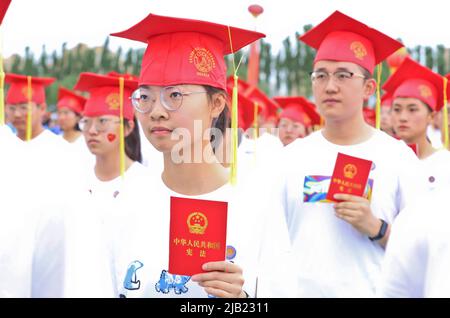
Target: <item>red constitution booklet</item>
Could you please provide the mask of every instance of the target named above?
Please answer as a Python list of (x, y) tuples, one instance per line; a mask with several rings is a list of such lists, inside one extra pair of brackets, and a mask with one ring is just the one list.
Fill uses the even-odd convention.
[(333, 198), (335, 194), (347, 194), (364, 197), (364, 195), (369, 176), (372, 166), (372, 161), (367, 160), (354, 157), (340, 153), (338, 153), (337, 159), (335, 165), (333, 174), (330, 181), (330, 185), (326, 199), (335, 202), (339, 201)]
[(194, 199), (175, 197), (171, 197), (170, 212), (170, 232), (169, 255), (169, 273), (177, 275), (190, 276), (203, 272), (202, 267), (203, 263), (225, 260), (228, 203), (224, 202)]

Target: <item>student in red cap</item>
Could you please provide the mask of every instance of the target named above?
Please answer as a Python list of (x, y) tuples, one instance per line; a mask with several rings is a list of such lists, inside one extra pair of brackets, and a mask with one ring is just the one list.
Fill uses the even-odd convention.
[[(229, 181), (230, 172), (215, 157), (211, 143), (211, 129), (215, 122), (223, 122), (222, 117), (227, 116), (226, 65), (223, 56), (234, 52), (262, 37), (260, 33), (208, 22), (150, 14), (130, 29), (112, 35), (148, 43), (142, 62), (138, 97), (134, 99), (136, 109), (147, 139), (164, 155), (164, 170), (160, 178), (150, 179), (134, 197), (121, 201), (126, 208), (118, 207), (117, 211), (122, 212), (121, 229), (115, 232), (123, 234), (115, 245), (118, 295), (122, 297), (246, 297), (284, 295), (290, 287), (283, 284), (280, 290), (276, 290), (280, 267), (274, 271), (273, 262), (285, 267), (284, 255), (289, 251), (289, 241), (281, 210), (273, 206), (267, 199), (271, 197), (257, 184), (251, 190), (238, 183), (234, 188)], [(169, 221), (171, 197), (227, 202), (226, 261), (209, 262), (202, 264), (204, 272), (189, 277), (168, 272), (169, 250), (169, 225), (176, 220)]]
[[(286, 170), (282, 194), (294, 253), (297, 260), (295, 264), (298, 278), (298, 296), (314, 297), (371, 297), (375, 295), (375, 289), (386, 244), (389, 236), (390, 225), (405, 203), (408, 189), (404, 186), (403, 171), (413, 171), (411, 167), (417, 160), (410, 148), (402, 142), (388, 136), (365, 123), (363, 115), (363, 105), (376, 90), (376, 82), (372, 77), (375, 66), (403, 45), (398, 42), (337, 10), (318, 25), (299, 38), (317, 51), (311, 75), (313, 93), (317, 107), (325, 122), (324, 128), (303, 139), (298, 139), (285, 148), (284, 155), (287, 160), (280, 165)], [(363, 196), (336, 193), (327, 201), (327, 194), (331, 183), (338, 153), (372, 161), (367, 184), (359, 186), (366, 190)], [(345, 170), (336, 171), (352, 179), (358, 173), (358, 167), (348, 163)]]
[(413, 205), (409, 205), (400, 214), (395, 221), (383, 263), (381, 278), (377, 296), (387, 298), (450, 298), (450, 275), (448, 275), (448, 269), (450, 265), (450, 239), (448, 233), (448, 225), (450, 221), (450, 215), (448, 211), (448, 201), (449, 187), (443, 187), (423, 197)]
[(393, 137), (395, 136), (395, 133), (393, 129), (392, 123), (391, 112), (392, 102), (392, 98), (391, 94), (387, 93), (386, 93), (382, 96), (381, 101), (381, 111), (380, 116), (381, 114), (380, 123), (380, 129), (385, 132), (389, 135)]
[(81, 131), (79, 128), (78, 123), (81, 118), (81, 114), (84, 108), (84, 105), (86, 101), (86, 98), (82, 96), (77, 94), (66, 88), (60, 87), (58, 91), (58, 99), (57, 103), (58, 117), (58, 124), (63, 132), (63, 137), (67, 142), (72, 143), (82, 140), (81, 135), (82, 137)]
[(6, 109), (8, 115), (17, 131), (17, 135), (22, 141), (27, 141), (27, 119), (29, 99), (28, 93), (31, 93), (31, 140), (40, 144), (59, 139), (55, 135), (50, 132), (45, 130), (42, 124), (42, 120), (46, 110), (45, 87), (55, 82), (53, 78), (46, 78), (32, 77), (28, 86), (28, 76), (7, 73), (4, 82), (10, 85), (6, 98)]
[(308, 129), (313, 126), (320, 124), (320, 116), (314, 108), (313, 104), (309, 102), (306, 98), (299, 96), (301, 97), (275, 97), (274, 100), (284, 109), (279, 116), (278, 128), (279, 130), (279, 137), (284, 146), (288, 145), (298, 138), (304, 138), (309, 134)]
[[(110, 283), (109, 260), (109, 243), (111, 238), (108, 229), (112, 215), (111, 211), (116, 202), (117, 198), (123, 196), (128, 191), (136, 191), (148, 177), (146, 168), (141, 165), (140, 138), (132, 104), (130, 97), (137, 86), (137, 81), (129, 80), (119, 77), (87, 73), (81, 73), (74, 89), (89, 93), (79, 124), (89, 151), (94, 155), (95, 159), (92, 166), (84, 167), (85, 175), (78, 176), (79, 184), (77, 200), (66, 217), (67, 228), (66, 232), (67, 242), (66, 248), (67, 258), (65, 281), (65, 297), (112, 297), (112, 287)], [(121, 122), (123, 118), (123, 136)], [(96, 264), (94, 269), (91, 264)]]
[(434, 148), (427, 136), (427, 127), (431, 124), (436, 113), (440, 111), (444, 105), (444, 78), (440, 75), (433, 72), (427, 68), (407, 57), (399, 68), (388, 80), (383, 87), (387, 91), (392, 92), (393, 101), (391, 109), (393, 125), (398, 137), (408, 144), (413, 144), (417, 145), (417, 154), (421, 162), (421, 168), (424, 175), (421, 180), (430, 190), (447, 185), (450, 186), (450, 152), (444, 149), (439, 150)]

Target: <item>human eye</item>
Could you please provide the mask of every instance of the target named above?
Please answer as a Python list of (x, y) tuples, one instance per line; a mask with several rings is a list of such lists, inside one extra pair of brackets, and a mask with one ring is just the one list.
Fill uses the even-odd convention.
[(312, 79), (322, 80), (326, 79), (328, 75), (328, 74), (324, 72), (319, 71), (317, 72), (313, 72), (312, 77), (314, 78)]
[(350, 79), (352, 77), (353, 73), (346, 71), (339, 71), (335, 73), (335, 77), (339, 80), (343, 80)]
[(107, 124), (109, 121), (109, 119), (107, 118), (100, 117), (98, 120), (99, 124), (103, 126)]
[(172, 89), (168, 90), (168, 95), (170, 99), (174, 100), (178, 100), (182, 98), (183, 94), (182, 92), (177, 89)]

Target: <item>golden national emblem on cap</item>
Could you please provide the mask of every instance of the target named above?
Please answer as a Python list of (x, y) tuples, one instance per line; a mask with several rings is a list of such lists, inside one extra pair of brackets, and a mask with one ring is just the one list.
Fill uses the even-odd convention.
[(106, 103), (109, 107), (109, 109), (114, 110), (119, 109), (120, 105), (120, 95), (117, 93), (110, 93), (106, 98)]
[(197, 75), (207, 77), (209, 77), (209, 73), (216, 67), (216, 65), (214, 57), (209, 50), (208, 50), (204, 48), (195, 48), (190, 54), (189, 58), (189, 62), (195, 66), (197, 70)]
[(420, 95), (425, 98), (427, 98), (431, 96), (432, 96), (432, 92), (430, 88), (431, 87), (429, 87), (425, 85), (420, 85), (419, 87)]
[(351, 43), (350, 48), (353, 52), (356, 58), (360, 60), (363, 60), (366, 55), (367, 57), (367, 50), (365, 46), (360, 42), (358, 41), (356, 41)]

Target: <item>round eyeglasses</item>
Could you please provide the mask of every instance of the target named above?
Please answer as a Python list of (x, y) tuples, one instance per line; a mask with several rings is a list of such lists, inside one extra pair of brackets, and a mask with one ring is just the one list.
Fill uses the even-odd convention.
[[(175, 86), (167, 86), (160, 89), (160, 100), (162, 105), (166, 110), (170, 111), (174, 111), (178, 110), (181, 106), (183, 102), (183, 97), (188, 96), (192, 94), (207, 93), (206, 91), (190, 92), (186, 92), (182, 91), (179, 87)], [(151, 111), (156, 102), (157, 98), (157, 93), (153, 90), (145, 88), (139, 88), (135, 91), (134, 91), (131, 97), (132, 103), (137, 112), (143, 113), (147, 113)]]
[(91, 118), (85, 117), (81, 119), (80, 120), (78, 124), (81, 131), (85, 132), (87, 131), (94, 125), (96, 131), (101, 133), (110, 130), (112, 126), (112, 124), (116, 124), (121, 122), (110, 118), (105, 118), (101, 117), (97, 118)]

